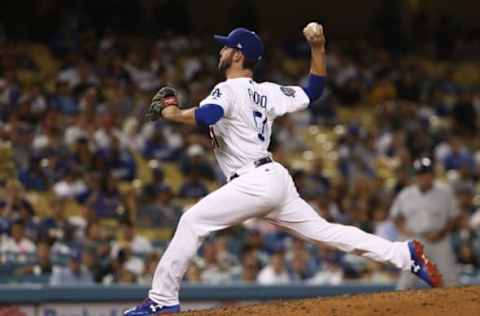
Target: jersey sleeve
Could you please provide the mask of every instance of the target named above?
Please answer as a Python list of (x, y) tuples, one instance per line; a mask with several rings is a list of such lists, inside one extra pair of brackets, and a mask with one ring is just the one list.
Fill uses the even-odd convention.
[(272, 98), (272, 106), (271, 113), (274, 117), (281, 116), (287, 113), (290, 113), (306, 109), (310, 102), (309, 98), (301, 86), (283, 86), (272, 83), (264, 83), (267, 84), (271, 94)]
[(233, 100), (234, 98), (232, 88), (225, 83), (226, 82), (221, 82), (214, 87), (209, 95), (204, 99), (200, 103), (200, 107), (207, 104), (216, 104), (222, 107), (224, 111), (224, 116), (226, 117), (230, 116), (232, 109)]

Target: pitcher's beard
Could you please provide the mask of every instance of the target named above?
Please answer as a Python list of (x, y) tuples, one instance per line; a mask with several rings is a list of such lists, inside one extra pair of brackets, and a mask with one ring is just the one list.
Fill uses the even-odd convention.
[(225, 73), (228, 68), (230, 68), (231, 64), (232, 64), (230, 60), (224, 60), (223, 62), (221, 61), (219, 62), (218, 67), (218, 71), (222, 73)]

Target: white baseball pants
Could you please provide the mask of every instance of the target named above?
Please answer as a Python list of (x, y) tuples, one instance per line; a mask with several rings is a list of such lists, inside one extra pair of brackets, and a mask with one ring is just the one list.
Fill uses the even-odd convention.
[(211, 232), (221, 230), (254, 217), (262, 217), (310, 241), (325, 243), (346, 252), (355, 252), (371, 259), (382, 262), (389, 262), (403, 270), (408, 270), (410, 266), (410, 255), (406, 242), (391, 242), (382, 238), (366, 233), (355, 227), (329, 223), (318, 215), (312, 207), (299, 197), (291, 176), (285, 168), (277, 162), (272, 162), (253, 169), (228, 183), (205, 197), (183, 214), (181, 218), (174, 236), (162, 257), (156, 269), (149, 297), (156, 302), (165, 306), (179, 304), (178, 294), (181, 281), (188, 267), (190, 261), (196, 253), (204, 238)]

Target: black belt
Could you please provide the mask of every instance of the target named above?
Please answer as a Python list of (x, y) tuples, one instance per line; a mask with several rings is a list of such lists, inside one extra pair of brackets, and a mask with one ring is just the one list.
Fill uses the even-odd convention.
[[(273, 162), (272, 158), (268, 157), (264, 157), (264, 158), (259, 159), (255, 161), (254, 160), (254, 164), (255, 168), (256, 168), (265, 164)], [(229, 181), (230, 181), (240, 176), (238, 173), (234, 173), (231, 177), (230, 175)]]

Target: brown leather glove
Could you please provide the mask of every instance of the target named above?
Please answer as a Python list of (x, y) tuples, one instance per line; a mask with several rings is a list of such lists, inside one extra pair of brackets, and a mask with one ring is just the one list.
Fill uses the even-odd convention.
[(159, 119), (162, 115), (162, 111), (167, 107), (172, 106), (178, 106), (178, 100), (177, 93), (175, 89), (167, 86), (162, 88), (157, 92), (153, 98), (148, 110), (145, 114), (145, 121), (155, 121)]

